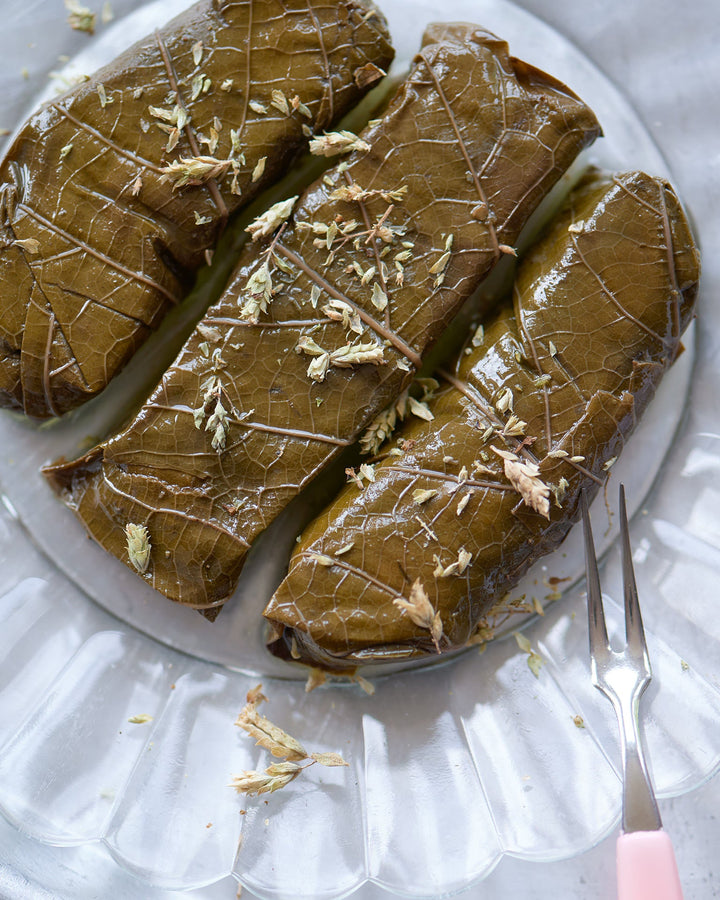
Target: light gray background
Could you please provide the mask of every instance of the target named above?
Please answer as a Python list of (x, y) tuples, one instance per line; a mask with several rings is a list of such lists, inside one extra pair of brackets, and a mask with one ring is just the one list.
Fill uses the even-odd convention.
[[(680, 193), (692, 213), (701, 238), (704, 267), (703, 303), (715, 303), (720, 275), (720, 3), (715, 0), (523, 0), (518, 4), (544, 19), (576, 43), (625, 93), (665, 154)], [(0, 819), (0, 897), (4, 900), (47, 898), (67, 900), (89, 900), (95, 898), (166, 900), (180, 895), (149, 890), (121, 871), (98, 847), (53, 848), (40, 845), (20, 835)], [(615, 897), (613, 837), (577, 859), (535, 865), (506, 858), (488, 879), (461, 895), (474, 900), (563, 900), (573, 898), (604, 900)], [(720, 779), (716, 777), (697, 792), (660, 804), (665, 826), (674, 839), (686, 899), (702, 900), (720, 896), (720, 822), (715, 811), (720, 810)], [(32, 24), (21, 36), (29, 45), (38, 33), (49, 8), (61, 6), (62, 0), (0, 0), (0, 19), (5, 25), (22, 10)], [(233, 900), (236, 884), (229, 878), (211, 888), (183, 895), (194, 900)], [(17, 84), (17, 68), (3, 51), (0, 68), (4, 90), (11, 91), (2, 106), (13, 109), (13, 83)], [(28, 47), (27, 66), (39, 86), (45, 77), (49, 63)], [(388, 900), (388, 893), (368, 885), (353, 896), (360, 900)], [(112, 4), (119, 15), (127, 4), (118, 0)], [(100, 0), (90, 0), (90, 5), (100, 7)]]

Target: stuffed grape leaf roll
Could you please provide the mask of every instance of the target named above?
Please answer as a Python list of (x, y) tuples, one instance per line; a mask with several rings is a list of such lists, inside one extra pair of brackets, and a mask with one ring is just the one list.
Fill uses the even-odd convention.
[(250, 543), (358, 434), (379, 411), (406, 387), (427, 349), (436, 341), (470, 293), (511, 246), (530, 214), (582, 148), (600, 131), (594, 115), (574, 94), (550, 77), (510, 57), (504, 42), (472, 25), (434, 26), (409, 75), (381, 119), (371, 124), (359, 137), (337, 134), (316, 139), (320, 152), (355, 147), (350, 156), (309, 188), (299, 202), (279, 203), (260, 218), (252, 230), (267, 239), (245, 247), (229, 290), (205, 317), (136, 419), (121, 433), (76, 462), (49, 470), (50, 479), (96, 540), (129, 565), (124, 528), (129, 524), (146, 527), (152, 550), (143, 578), (172, 599), (212, 612), (234, 589)]
[(382, 17), (362, 0), (243, 0), (204, 0), (73, 89), (34, 113), (12, 142), (0, 166), (0, 404), (41, 419), (60, 415), (99, 393), (161, 321), (165, 313), (184, 298), (208, 248), (214, 244), (228, 216), (278, 179), (314, 132), (328, 128), (356, 103), (394, 56)]
[(591, 179), (574, 193), (567, 208), (519, 267), (512, 304), (468, 342), (453, 370), (438, 376), (442, 385), (430, 406), (434, 420), (411, 419), (397, 432), (398, 444), (373, 469), (361, 488), (350, 482), (330, 507), (307, 528), (291, 560), (289, 572), (265, 611), (281, 635), (272, 646), (277, 654), (332, 669), (443, 652), (465, 645), (489, 610), (539, 557), (557, 548), (578, 516), (581, 490), (592, 496), (604, 480), (663, 374), (681, 349), (680, 338), (692, 315), (698, 280), (698, 256), (685, 215), (670, 185), (640, 172), (605, 180)]

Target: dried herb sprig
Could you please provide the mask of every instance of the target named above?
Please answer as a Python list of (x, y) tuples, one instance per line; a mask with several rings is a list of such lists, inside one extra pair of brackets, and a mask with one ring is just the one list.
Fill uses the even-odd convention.
[(164, 178), (173, 183), (173, 190), (177, 190), (185, 187), (201, 185), (211, 180), (220, 178), (226, 175), (231, 169), (237, 174), (239, 164), (237, 159), (231, 158), (221, 160), (211, 156), (195, 156), (197, 157), (182, 158), (161, 168)]
[(531, 462), (521, 462), (517, 454), (491, 446), (492, 450), (504, 460), (504, 471), (513, 488), (519, 493), (526, 504), (549, 520), (549, 509), (549, 503), (550, 487), (541, 480), (538, 466)]
[(440, 613), (435, 611), (421, 582), (420, 578), (417, 578), (411, 587), (409, 599), (397, 598), (393, 602), (396, 607), (408, 615), (414, 624), (429, 631), (437, 652), (441, 653), (439, 643), (443, 635), (443, 628)]
[(439, 383), (433, 378), (418, 378), (412, 382), (423, 390), (423, 397), (419, 400), (410, 395), (410, 388), (405, 390), (396, 401), (376, 416), (360, 439), (360, 446), (363, 453), (367, 455), (373, 455), (377, 453), (382, 445), (392, 434), (397, 426), (398, 421), (403, 421), (408, 414), (427, 421), (432, 421), (434, 416), (429, 407), (427, 401), (431, 399)]
[(387, 362), (384, 357), (384, 348), (373, 341), (369, 342), (344, 345), (331, 351), (327, 351), (317, 344), (312, 337), (305, 335), (299, 340), (296, 349), (298, 353), (303, 353), (314, 357), (307, 370), (308, 377), (321, 384), (325, 379), (330, 366), (345, 368), (364, 364), (383, 365)]
[(257, 707), (268, 698), (262, 693), (262, 685), (260, 684), (247, 693), (246, 703), (235, 724), (256, 740), (256, 745), (261, 746), (283, 762), (272, 764), (263, 771), (247, 770), (233, 776), (230, 784), (237, 792), (251, 796), (274, 792), (285, 787), (304, 770), (317, 763), (329, 767), (340, 767), (349, 765), (339, 754), (330, 752), (324, 753), (308, 753), (299, 741), (258, 712)]
[(527, 654), (527, 664), (534, 676), (539, 679), (540, 668), (544, 665), (545, 661), (543, 657), (538, 652), (533, 649), (529, 640), (525, 635), (520, 632), (514, 632), (514, 636), (520, 650)]
[[(212, 448), (219, 454), (225, 450), (227, 438), (230, 428), (230, 422), (229, 415), (222, 402), (223, 390), (221, 380), (213, 374), (203, 385), (205, 392), (200, 406), (193, 410), (194, 423), (196, 428), (201, 430), (205, 421), (204, 431), (213, 433), (211, 444)], [(207, 407), (214, 402), (212, 413), (207, 417)], [(245, 412), (241, 418), (250, 414)]]
[(371, 189), (363, 189), (356, 181), (351, 184), (339, 187), (332, 192), (329, 199), (334, 200), (343, 200), (349, 202), (365, 202), (379, 197), (388, 203), (398, 203), (402, 201), (407, 193), (408, 189), (406, 184), (397, 189), (393, 190)]

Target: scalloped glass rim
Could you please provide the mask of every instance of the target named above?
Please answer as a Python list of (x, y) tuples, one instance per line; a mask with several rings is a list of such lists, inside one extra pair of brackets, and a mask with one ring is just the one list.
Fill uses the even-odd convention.
[[(473, 651), (445, 665), (377, 679), (375, 698), (337, 687), (307, 696), (298, 682), (266, 681), (270, 716), (317, 750), (342, 750), (351, 762), (351, 770), (312, 770), (268, 802), (244, 800), (243, 844), (235, 859), (240, 801), (226, 786), (229, 772), (268, 764), (263, 755), (231, 724), (254, 678), (176, 652), (122, 624), (90, 600), (31, 543), (18, 522), (0, 508), (1, 624), (6, 654), (0, 658), (0, 809), (21, 829), (48, 843), (75, 845), (100, 840), (120, 865), (150, 884), (184, 890), (213, 883), (232, 870), (255, 893), (266, 898), (341, 897), (369, 880), (399, 894), (421, 898), (456, 892), (487, 876), (503, 855), (545, 862), (585, 851), (616, 826), (619, 813), (617, 737), (611, 709), (589, 683), (583, 597), (576, 586), (527, 632), (546, 662), (536, 681), (513, 641), (495, 643), (481, 658)], [(659, 796), (680, 794), (701, 784), (720, 765), (719, 625), (707, 587), (720, 569), (719, 494), (713, 481), (720, 445), (700, 415), (718, 379), (709, 378), (715, 318), (707, 308), (699, 329), (699, 353), (691, 398), (691, 419), (676, 436), (655, 489), (632, 525), (637, 577), (656, 677), (645, 699), (645, 730)], [(625, 136), (633, 163), (664, 173), (662, 160), (625, 102), (598, 72), (555, 32), (504, 1), (421, 3), (387, 0), (385, 6), (403, 57), (415, 45), (424, 16), (469, 17), (509, 38), (513, 52), (555, 72), (595, 106), (611, 142), (616, 132)], [(617, 593), (620, 571), (614, 546), (602, 567), (604, 588)], [(609, 600), (609, 629), (616, 634), (622, 618)], [(147, 725), (129, 725), (127, 719), (143, 711), (155, 717)], [(637, 433), (632, 454), (648, 459)], [(593, 97), (593, 78), (606, 92)], [(642, 497), (653, 473), (644, 472)], [(660, 397), (653, 409), (668, 409)]]

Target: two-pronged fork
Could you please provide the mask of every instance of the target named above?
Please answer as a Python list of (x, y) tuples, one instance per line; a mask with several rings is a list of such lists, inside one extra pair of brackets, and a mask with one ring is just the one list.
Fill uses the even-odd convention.
[(652, 676), (638, 599), (630, 546), (624, 488), (620, 485), (620, 515), (626, 634), (626, 646), (620, 653), (611, 649), (608, 638), (599, 576), (586, 499), (583, 494), (581, 503), (585, 540), (590, 657), (593, 684), (611, 700), (617, 716), (621, 734), (623, 784), (622, 833), (617, 840), (617, 876), (619, 900), (682, 900), (682, 892), (673, 848), (669, 835), (664, 831), (645, 763), (639, 729), (639, 701)]

